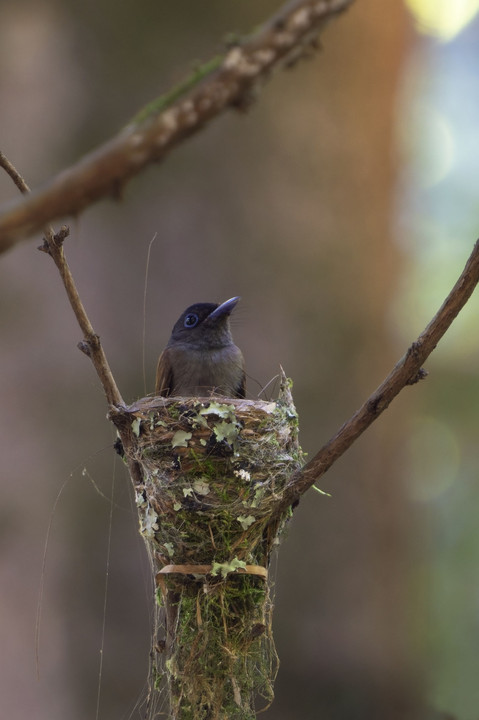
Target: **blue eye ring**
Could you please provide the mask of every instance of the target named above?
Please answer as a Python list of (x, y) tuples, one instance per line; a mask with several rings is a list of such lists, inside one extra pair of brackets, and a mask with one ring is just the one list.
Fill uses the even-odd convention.
[(195, 313), (190, 313), (185, 316), (184, 323), (183, 323), (185, 328), (189, 329), (193, 328), (197, 325), (199, 321), (199, 316)]

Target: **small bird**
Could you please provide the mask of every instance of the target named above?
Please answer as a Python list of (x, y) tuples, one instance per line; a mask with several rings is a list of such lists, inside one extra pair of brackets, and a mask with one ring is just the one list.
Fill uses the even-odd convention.
[(159, 358), (156, 375), (155, 395), (204, 396), (213, 393), (227, 397), (245, 397), (245, 375), (243, 355), (238, 347), (234, 344), (230, 329), (229, 319), (240, 298), (234, 297), (220, 304), (210, 303), (200, 303), (192, 305), (186, 309), (175, 324), (170, 338), (166, 347)]

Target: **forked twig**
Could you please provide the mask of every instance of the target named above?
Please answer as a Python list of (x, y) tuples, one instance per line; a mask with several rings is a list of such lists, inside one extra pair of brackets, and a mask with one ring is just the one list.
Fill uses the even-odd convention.
[[(114, 379), (105, 354), (101, 345), (99, 336), (94, 331), (81, 300), (63, 251), (63, 241), (69, 234), (68, 226), (62, 226), (59, 232), (55, 233), (51, 225), (44, 228), (45, 238), (43, 244), (38, 248), (51, 256), (60, 273), (69, 301), (79, 325), (83, 333), (83, 340), (79, 344), (79, 348), (90, 357), (101, 382), (109, 405), (118, 407), (124, 405), (123, 400)], [(4, 168), (15, 184), (23, 194), (28, 194), (30, 189), (27, 183), (4, 153), (0, 151), (0, 166)]]

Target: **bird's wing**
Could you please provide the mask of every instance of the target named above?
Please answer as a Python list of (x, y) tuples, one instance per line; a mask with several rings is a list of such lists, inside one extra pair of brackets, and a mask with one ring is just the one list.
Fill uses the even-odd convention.
[(155, 395), (167, 396), (173, 391), (173, 373), (171, 360), (169, 350), (165, 349), (161, 354), (158, 361), (156, 374)]
[(244, 398), (246, 397), (245, 393), (246, 389), (246, 377), (244, 369), (243, 370), (243, 371), (240, 383), (237, 388), (236, 391), (236, 397), (240, 398)]

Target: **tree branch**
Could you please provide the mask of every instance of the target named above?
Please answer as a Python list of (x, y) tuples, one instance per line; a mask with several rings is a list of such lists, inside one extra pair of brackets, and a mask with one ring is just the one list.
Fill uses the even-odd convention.
[(87, 355), (91, 360), (103, 387), (108, 404), (115, 407), (123, 406), (124, 402), (114, 379), (105, 354), (100, 342), (100, 337), (95, 332), (79, 296), (75, 283), (64, 254), (63, 243), (69, 233), (68, 226), (62, 226), (59, 232), (45, 239), (43, 244), (38, 249), (50, 255), (58, 269), (64, 285), (67, 296), (81, 330), (85, 338), (78, 345), (79, 349)]
[(0, 214), (0, 252), (5, 251), (21, 239), (36, 232), (49, 222), (62, 217), (76, 215), (86, 207), (105, 196), (118, 197), (125, 184), (149, 164), (163, 160), (171, 149), (230, 107), (244, 109), (250, 105), (261, 84), (277, 69), (290, 66), (314, 47), (318, 34), (331, 19), (348, 8), (354, 0), (296, 0), (287, 3), (254, 34), (243, 42), (232, 47), (224, 55), (210, 61), (185, 82), (145, 108), (116, 136), (55, 177), (41, 188), (31, 193), (28, 197), (10, 204)]
[(301, 470), (292, 477), (289, 487), (282, 499), (278, 510), (281, 511), (298, 500), (301, 495), (312, 486), (379, 416), (404, 387), (416, 383), (428, 374), (421, 367), (471, 296), (479, 280), (479, 239), (475, 245), (463, 271), (450, 293), (437, 313), (415, 342), (411, 346), (382, 383), (356, 412)]
[[(59, 271), (71, 306), (84, 337), (83, 341), (79, 343), (79, 347), (91, 360), (102, 384), (109, 405), (117, 407), (125, 405), (114, 379), (105, 354), (101, 345), (99, 336), (95, 333), (80, 298), (63, 251), (63, 242), (69, 234), (69, 228), (64, 225), (56, 235), (52, 226), (47, 225), (44, 229), (45, 237), (43, 245), (38, 248), (51, 256)], [(0, 165), (11, 178), (22, 194), (28, 194), (30, 190), (29, 186), (14, 166), (2, 152), (0, 152)]]
[(23, 177), (14, 166), (8, 159), (3, 152), (0, 151), (0, 165), (7, 173), (13, 181), (16, 186), (22, 194), (26, 194), (30, 192), (30, 189)]

